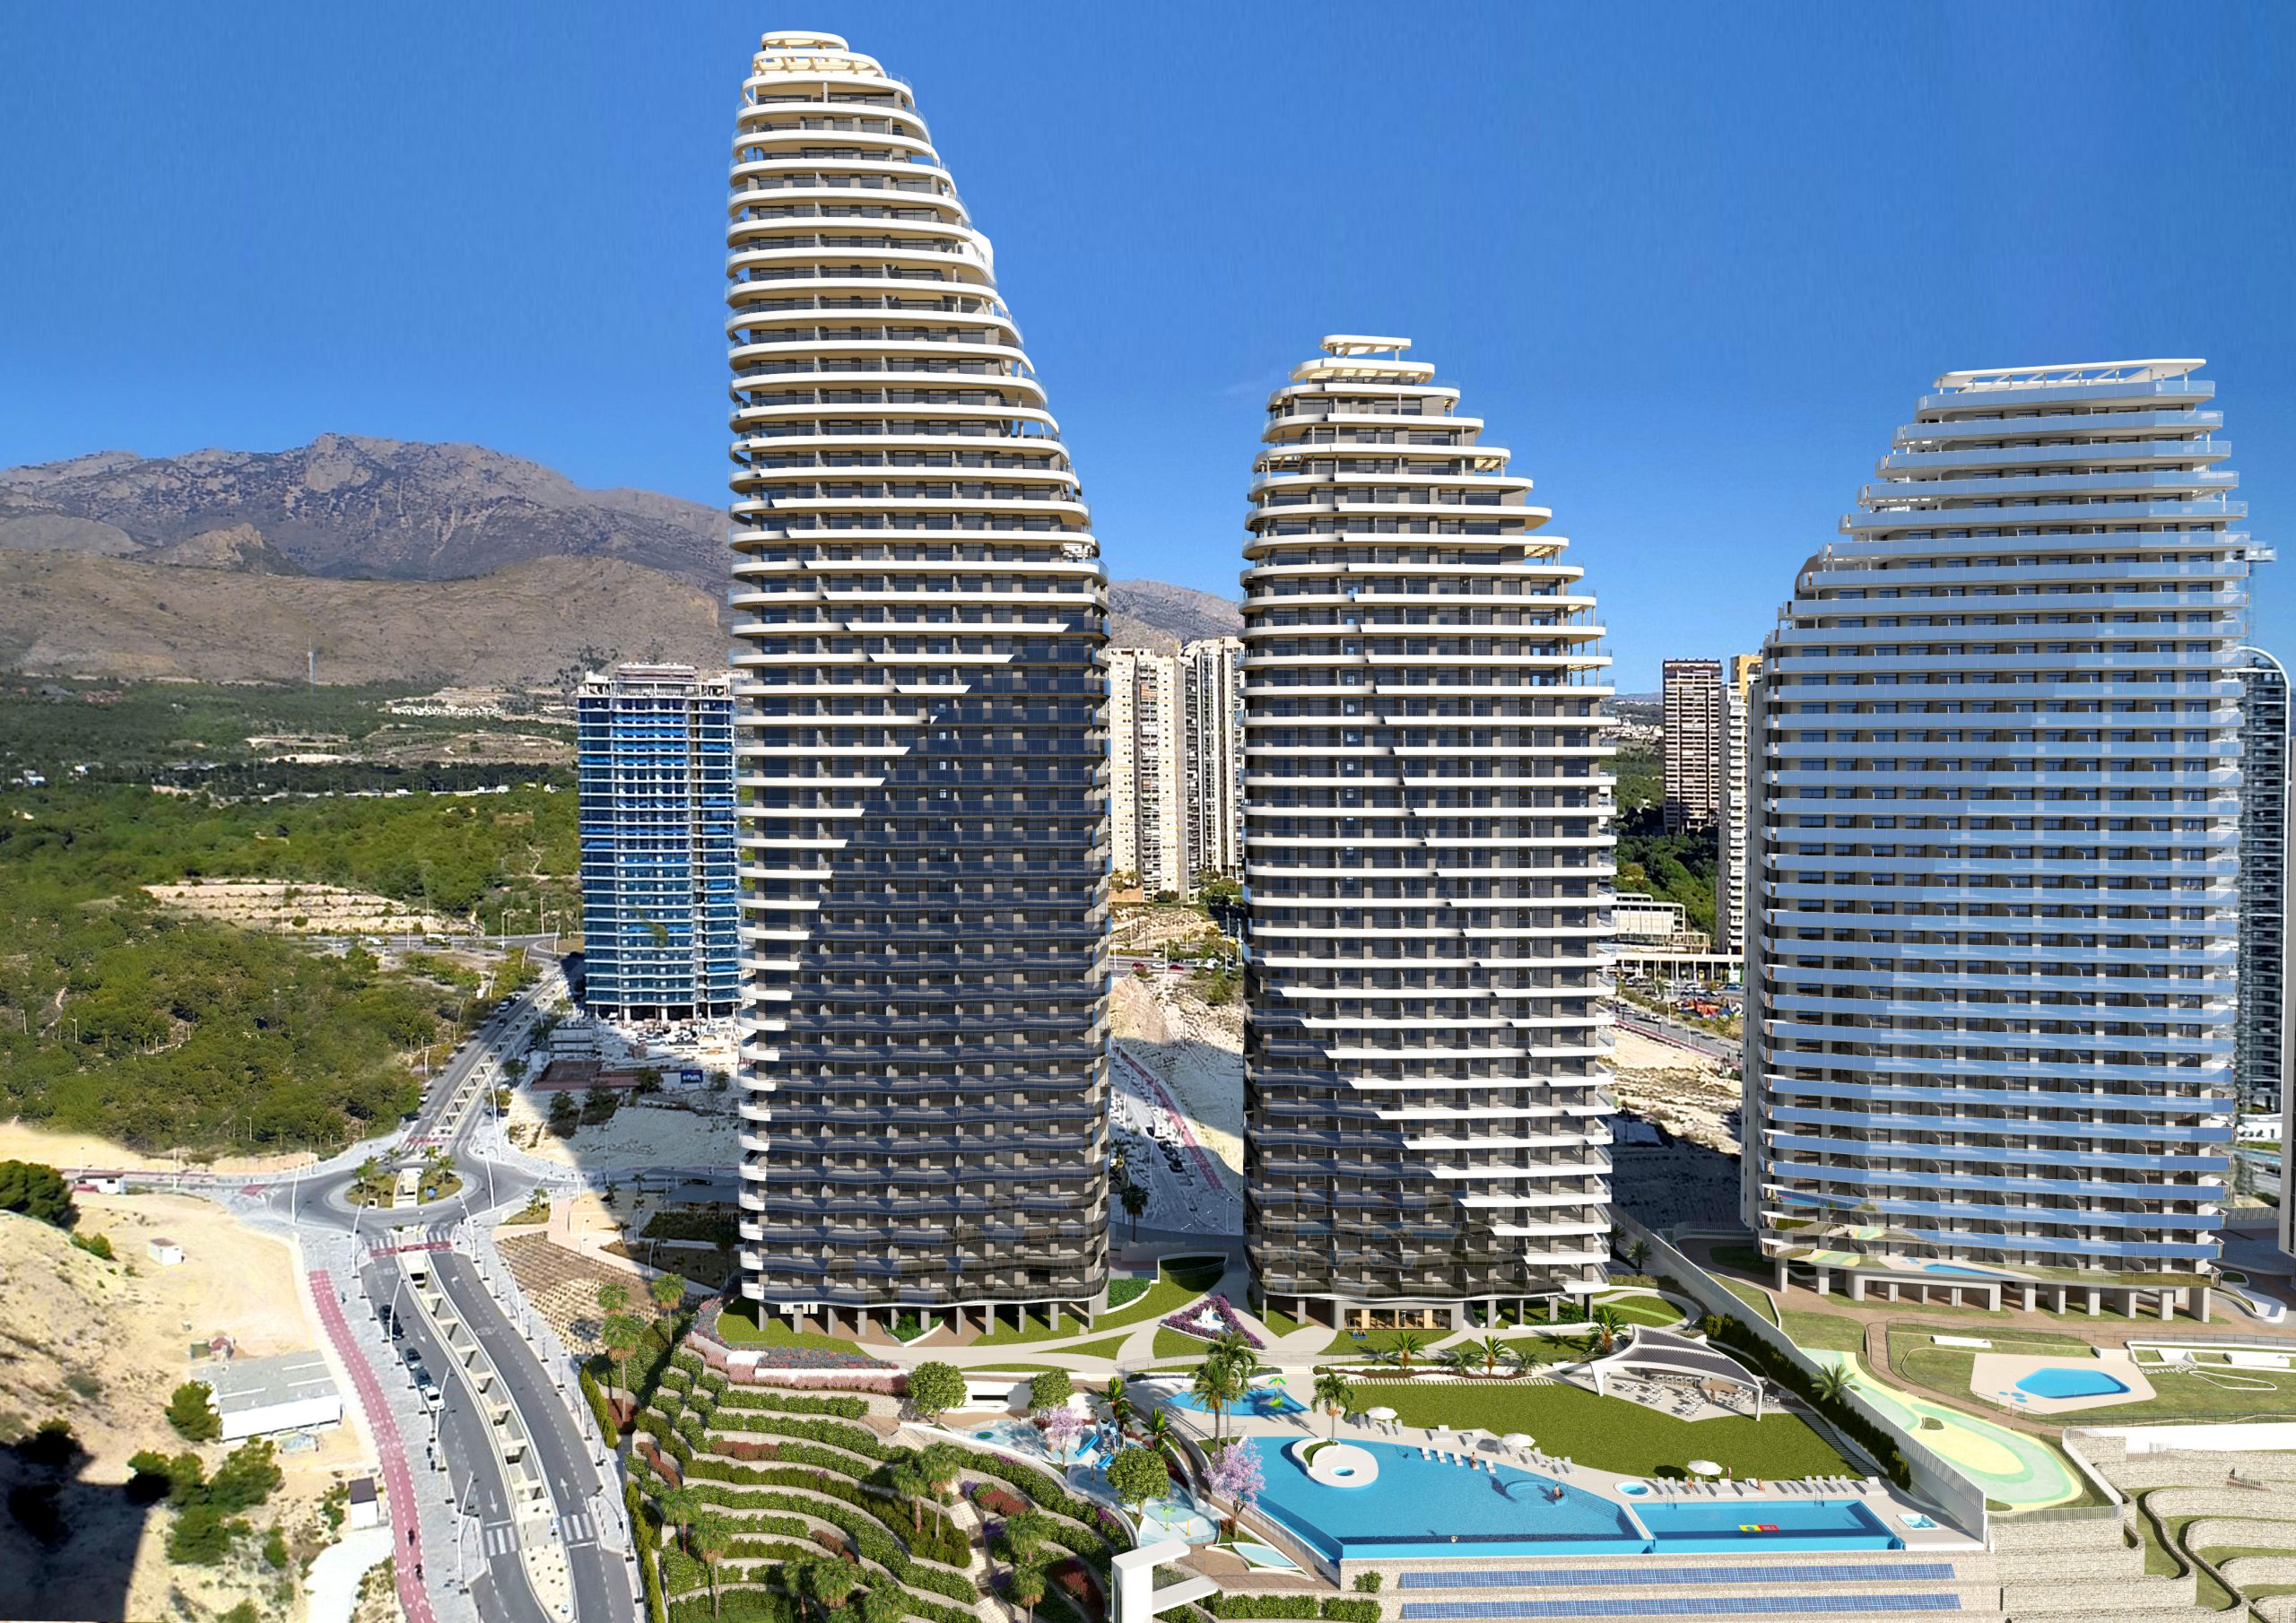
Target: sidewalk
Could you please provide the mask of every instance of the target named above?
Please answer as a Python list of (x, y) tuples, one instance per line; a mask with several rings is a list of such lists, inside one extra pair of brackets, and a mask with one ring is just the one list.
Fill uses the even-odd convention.
[(402, 1608), (409, 1623), (438, 1623), (422, 1578), (417, 1576), (424, 1557), (413, 1479), (396, 1422), (364, 1353), (357, 1346), (336, 1297), (335, 1284), (326, 1270), (311, 1271), (309, 1282), (325, 1330), (352, 1376), (385, 1476), (390, 1519), (394, 1575)]

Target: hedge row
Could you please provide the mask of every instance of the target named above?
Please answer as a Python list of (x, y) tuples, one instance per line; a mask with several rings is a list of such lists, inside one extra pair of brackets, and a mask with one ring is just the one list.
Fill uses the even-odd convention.
[[(857, 1551), (913, 1586), (933, 1590), (970, 1604), (978, 1593), (968, 1577), (917, 1561), (869, 1506), (853, 1501), (870, 1519), (848, 1510), (774, 1491), (746, 1492), (744, 1486), (704, 1487), (700, 1480), (716, 1475), (700, 1468), (711, 1462), (701, 1462), (689, 1481), (704, 1497), (735, 1508), (792, 1511), (836, 1525), (850, 1539)], [(963, 1568), (970, 1561), (970, 1546), (946, 1524), (927, 1523), (932, 1533), (917, 1541), (918, 1556), (948, 1567)], [(847, 1497), (814, 1480), (800, 1480), (788, 1484), (842, 1499)]]
[(638, 1557), (648, 1623), (665, 1623), (665, 1601), (659, 1573), (656, 1567), (659, 1546), (659, 1532), (649, 1516), (635, 1480), (624, 1479), (623, 1496)]
[(847, 1396), (816, 1397), (775, 1389), (761, 1388), (729, 1388), (717, 1398), (721, 1407), (777, 1410), (792, 1413), (826, 1414), (849, 1420), (859, 1420), (869, 1412), (865, 1400)]
[(907, 1457), (908, 1450), (886, 1445), (867, 1430), (836, 1420), (806, 1419), (768, 1412), (734, 1412), (730, 1404), (713, 1412), (711, 1424), (721, 1430), (762, 1433), (804, 1439), (839, 1448), (882, 1464)]
[(1263, 1595), (1219, 1593), (1206, 1600), (1212, 1617), (1218, 1619), (1324, 1619), (1328, 1623), (1379, 1623), (1382, 1607), (1376, 1600), (1335, 1597), (1318, 1598), (1311, 1595)]
[(1110, 1579), (1113, 1555), (1120, 1546), (1121, 1524), (1102, 1516), (1097, 1506), (1071, 1493), (1041, 1471), (999, 1455), (978, 1454), (969, 1455), (965, 1468), (1000, 1478), (1027, 1494), (1038, 1506), (1064, 1520), (1054, 1523), (1048, 1540), (1090, 1564), (1106, 1583)]

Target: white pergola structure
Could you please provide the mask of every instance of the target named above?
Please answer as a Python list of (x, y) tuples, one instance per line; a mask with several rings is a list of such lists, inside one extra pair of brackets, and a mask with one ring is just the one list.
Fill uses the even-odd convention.
[(1593, 1380), (1596, 1395), (1607, 1395), (1608, 1382), (1613, 1376), (1630, 1371), (1659, 1376), (1688, 1376), (1704, 1384), (1719, 1383), (1752, 1393), (1755, 1419), (1761, 1419), (1766, 1381), (1730, 1355), (1715, 1349), (1703, 1339), (1655, 1328), (1638, 1326), (1627, 1344), (1586, 1366), (1583, 1372)]

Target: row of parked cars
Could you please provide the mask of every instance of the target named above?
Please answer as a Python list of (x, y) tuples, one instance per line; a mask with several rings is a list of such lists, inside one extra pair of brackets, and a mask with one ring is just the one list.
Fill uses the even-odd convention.
[(392, 1341), (399, 1343), (400, 1355), (405, 1362), (421, 1400), (426, 1408), (434, 1411), (442, 1408), (443, 1399), (441, 1390), (428, 1371), (418, 1350), (404, 1339), (404, 1323), (387, 1301), (378, 1306), (378, 1319)]

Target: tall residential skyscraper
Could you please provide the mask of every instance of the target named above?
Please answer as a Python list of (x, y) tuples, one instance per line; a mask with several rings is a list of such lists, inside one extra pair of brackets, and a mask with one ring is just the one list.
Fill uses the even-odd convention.
[(674, 1019), (734, 1013), (737, 995), (738, 953), (735, 829), (734, 705), (727, 676), (681, 665), (626, 664), (586, 677), (576, 695), (578, 797), (584, 920), (584, 1007), (609, 1018)]
[(2235, 1077), (2242, 1109), (2262, 1113), (2280, 1113), (2286, 1078), (2290, 989), (2284, 959), (2288, 932), (2289, 812), (2291, 722), (2288, 675), (2278, 659), (2260, 648), (2242, 647), (2234, 665), (2241, 686), (2241, 820), (2238, 872), (2240, 905), (2238, 1018), (2235, 1049)]
[(1709, 659), (1672, 659), (1662, 665), (1663, 753), (1663, 828), (1669, 834), (1714, 828), (1720, 814), (1723, 754), (1723, 680), (1720, 662)]
[(2012, 1302), (2081, 1305), (2090, 1286), (2117, 1307), (2187, 1299), (2216, 1254), (2232, 1126), (2240, 716), (2235, 660), (2248, 603), (2249, 555), (2202, 362), (2170, 360), (1947, 373), (1920, 401), (1833, 544), (1807, 561), (1767, 648), (1755, 742), (1761, 816), (1751, 861), (1745, 1124), (1747, 1206), (1765, 1254), (1830, 1284), (1935, 1287), (1928, 1258), (1977, 1269), (1950, 1282), (1991, 1298), (1986, 1270), (2009, 1274)]
[(1131, 874), (1150, 898), (1162, 892), (1185, 893), (1189, 887), (1185, 841), (1185, 796), (1182, 751), (1183, 695), (1178, 658), (1145, 649), (1109, 649), (1111, 767), (1110, 798), (1115, 870)]
[(1399, 338), (1333, 336), (1270, 397), (1246, 539), (1246, 1240), (1259, 1302), (1297, 1316), (1361, 1324), (1456, 1322), (1466, 1310), (1595, 1290), (1606, 1249), (1609, 1118), (1605, 960), (1613, 872), (1613, 789), (1601, 742), (1608, 662), (1589, 595), (1508, 458)]
[(1178, 671), (1184, 713), (1181, 744), (1187, 859), (1190, 878), (1235, 873), (1242, 863), (1243, 705), (1242, 644), (1239, 638), (1224, 637), (1188, 642), (1179, 650)]
[(1106, 1283), (1106, 585), (1079, 485), (995, 278), (990, 244), (970, 221), (905, 83), (831, 34), (767, 33), (744, 81), (733, 149), (727, 247), (744, 931), (742, 1289), (761, 1309), (845, 1324), (865, 1315), (1094, 1304)]
[(1720, 780), (1720, 814), (1717, 834), (1715, 951), (1742, 959), (1744, 950), (1744, 905), (1750, 806), (1748, 775), (1751, 715), (1754, 686), (1762, 667), (1760, 655), (1735, 655), (1727, 661), (1723, 689), (1722, 763)]

